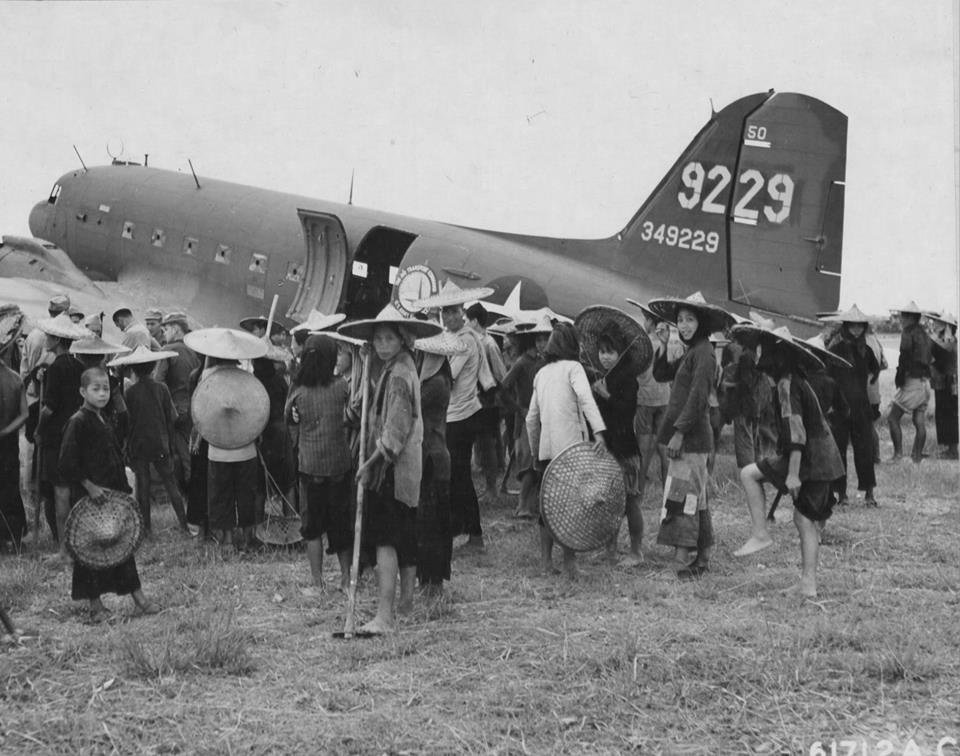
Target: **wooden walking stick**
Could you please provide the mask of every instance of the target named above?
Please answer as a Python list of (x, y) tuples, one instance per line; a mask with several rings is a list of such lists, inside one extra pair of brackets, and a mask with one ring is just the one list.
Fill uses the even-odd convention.
[[(34, 429), (34, 438), (32, 464), (34, 475), (33, 499), (34, 503), (33, 522), (33, 548), (35, 556), (39, 554), (40, 510), (43, 504), (43, 499), (41, 493), (41, 467), (42, 455), (39, 451), (39, 439)], [(39, 385), (38, 412), (38, 421), (43, 408), (44, 383), (40, 380)]]
[[(355, 614), (361, 543), (363, 512), (365, 497), (365, 490), (362, 480), (357, 485), (355, 522), (353, 550), (347, 609), (343, 633), (333, 633), (334, 637), (349, 639), (356, 637), (375, 637), (372, 633), (359, 632), (355, 631)], [(358, 468), (364, 464), (366, 456), (366, 437), (370, 388), (369, 384), (371, 356), (369, 351), (364, 358), (362, 374), (362, 394), (360, 439)]]

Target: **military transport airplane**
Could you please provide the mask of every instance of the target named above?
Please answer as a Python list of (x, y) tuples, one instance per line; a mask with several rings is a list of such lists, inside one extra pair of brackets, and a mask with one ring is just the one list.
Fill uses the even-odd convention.
[(609, 238), (593, 240), (547, 238), (491, 231), (402, 216), (127, 163), (73, 170), (57, 180), (48, 199), (34, 206), (29, 221), (32, 234), (64, 249), (73, 262), (95, 281), (116, 281), (134, 288), (133, 306), (183, 309), (205, 324), (231, 325), (247, 314), (265, 313), (276, 294), (279, 314), (299, 322), (313, 309), (345, 312), (351, 317), (370, 316), (392, 299), (401, 309), (436, 290), (448, 278), (462, 287), (492, 285), (500, 303), (522, 282), (522, 308), (528, 310), (547, 306), (572, 317), (587, 305), (702, 291), (707, 299), (744, 315), (750, 308), (804, 320), (838, 306), (841, 265), (847, 117), (830, 105), (803, 94), (770, 92), (747, 95), (713, 114), (626, 226)]

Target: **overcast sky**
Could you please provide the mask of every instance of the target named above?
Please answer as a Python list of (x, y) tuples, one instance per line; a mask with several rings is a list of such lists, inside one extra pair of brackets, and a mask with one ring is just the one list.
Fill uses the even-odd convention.
[(567, 0), (403, 3), (345, 3), (0, 3), (0, 146), (0, 234), (26, 234), (30, 206), (46, 197), (56, 178), (79, 164), (70, 145), (76, 144), (88, 165), (107, 163), (107, 142), (137, 161), (149, 152), (151, 166), (187, 171), (188, 156), (201, 175), (345, 202), (352, 170), (356, 170), (355, 204), (497, 230), (570, 237), (606, 237), (623, 226), (709, 116), (711, 97), (717, 109), (744, 95), (769, 89), (803, 92), (826, 101), (849, 116), (842, 301), (879, 313), (913, 298), (924, 308), (957, 310), (957, 203), (954, 124), (954, 19), (950, 0), (811, 0), (789, 3), (674, 0), (591, 3)]

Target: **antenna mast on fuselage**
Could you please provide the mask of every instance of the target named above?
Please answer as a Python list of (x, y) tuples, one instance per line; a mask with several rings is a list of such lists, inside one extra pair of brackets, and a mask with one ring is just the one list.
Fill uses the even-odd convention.
[(198, 190), (201, 189), (201, 186), (196, 173), (192, 164), (192, 160), (188, 159), (188, 163), (190, 168)]
[(73, 148), (77, 156), (80, 161), (84, 171), (85, 172), (88, 170), (76, 146), (77, 145), (73, 145)]

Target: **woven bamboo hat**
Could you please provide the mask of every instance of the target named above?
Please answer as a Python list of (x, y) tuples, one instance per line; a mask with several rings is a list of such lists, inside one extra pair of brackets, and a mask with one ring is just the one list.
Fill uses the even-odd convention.
[(676, 326), (678, 312), (681, 308), (690, 309), (697, 313), (699, 320), (706, 323), (707, 332), (721, 331), (733, 324), (735, 320), (732, 315), (722, 308), (707, 302), (699, 291), (686, 298), (668, 297), (649, 300), (648, 307), (658, 317)]
[(193, 331), (184, 337), (184, 344), (194, 351), (209, 356), (229, 360), (255, 359), (266, 355), (268, 349), (266, 342), (250, 333), (241, 330), (224, 328), (208, 328)]
[(786, 326), (770, 330), (753, 325), (742, 324), (734, 326), (732, 330), (732, 334), (756, 334), (762, 350), (768, 350), (772, 347), (782, 345), (787, 347), (796, 359), (798, 364), (804, 368), (813, 371), (823, 369), (824, 364), (814, 352), (801, 340), (794, 337)]
[(414, 345), (415, 349), (435, 355), (448, 357), (466, 352), (468, 348), (462, 340), (453, 334), (447, 332), (443, 332), (435, 336), (425, 338), (417, 339)]
[(254, 441), (264, 430), (270, 417), (270, 398), (262, 384), (252, 373), (233, 367), (220, 367), (201, 380), (190, 402), (190, 413), (198, 432), (209, 443), (221, 449), (238, 449)]
[(414, 309), (421, 309), (440, 308), (466, 304), (484, 299), (494, 294), (494, 289), (486, 287), (463, 289), (448, 279), (443, 285), (438, 293), (417, 301), (412, 304)]
[(65, 311), (52, 318), (40, 319), (36, 324), (45, 334), (59, 338), (63, 338), (71, 340), (77, 340), (86, 338), (90, 332), (87, 328), (80, 324), (74, 323)]
[(651, 321), (652, 325), (662, 321), (664, 319), (655, 313), (648, 307), (637, 300), (627, 297), (625, 301), (641, 310), (647, 320)]
[(81, 498), (71, 510), (66, 520), (64, 537), (67, 550), (77, 562), (94, 569), (105, 569), (118, 565), (131, 557), (143, 539), (144, 531), (143, 521), (136, 501), (128, 494), (104, 488), (104, 499), (99, 503), (88, 497)]
[(337, 328), (338, 333), (354, 338), (358, 338), (367, 341), (372, 340), (375, 327), (379, 325), (391, 325), (402, 328), (412, 335), (414, 339), (426, 338), (441, 333), (443, 329), (438, 323), (430, 321), (404, 317), (393, 305), (388, 305), (374, 318), (355, 321), (341, 325)]
[(625, 510), (626, 493), (622, 470), (614, 457), (608, 453), (598, 455), (591, 443), (581, 442), (564, 449), (549, 463), (542, 480), (539, 498), (541, 514), (545, 523), (556, 540), (565, 547), (578, 551), (586, 551), (606, 546), (617, 533)]
[(644, 327), (639, 321), (619, 309), (604, 305), (594, 305), (584, 309), (574, 321), (580, 337), (581, 354), (589, 365), (599, 370), (598, 343), (604, 335), (616, 344), (623, 360), (624, 354), (629, 354), (638, 374), (646, 370), (652, 359), (653, 352), (652, 345)]
[(108, 367), (119, 367), (160, 361), (178, 356), (177, 352), (169, 351), (153, 351), (142, 345), (138, 345), (133, 351), (128, 354), (113, 359), (108, 365)]
[(828, 350), (822, 338), (818, 335), (806, 340), (796, 342), (800, 345), (812, 352), (826, 367), (837, 367), (843, 369), (852, 369), (852, 365), (848, 361)]
[(251, 443), (262, 433), (269, 419), (270, 404), (268, 395), (262, 383), (252, 373), (233, 367), (220, 367), (201, 380), (191, 399), (191, 413), (194, 424), (201, 436), (213, 446), (223, 449), (236, 449)]
[(319, 310), (313, 309), (302, 323), (292, 328), (290, 332), (294, 333), (305, 330), (312, 332), (323, 331), (339, 324), (346, 319), (346, 315), (341, 313), (328, 314), (323, 314)]

